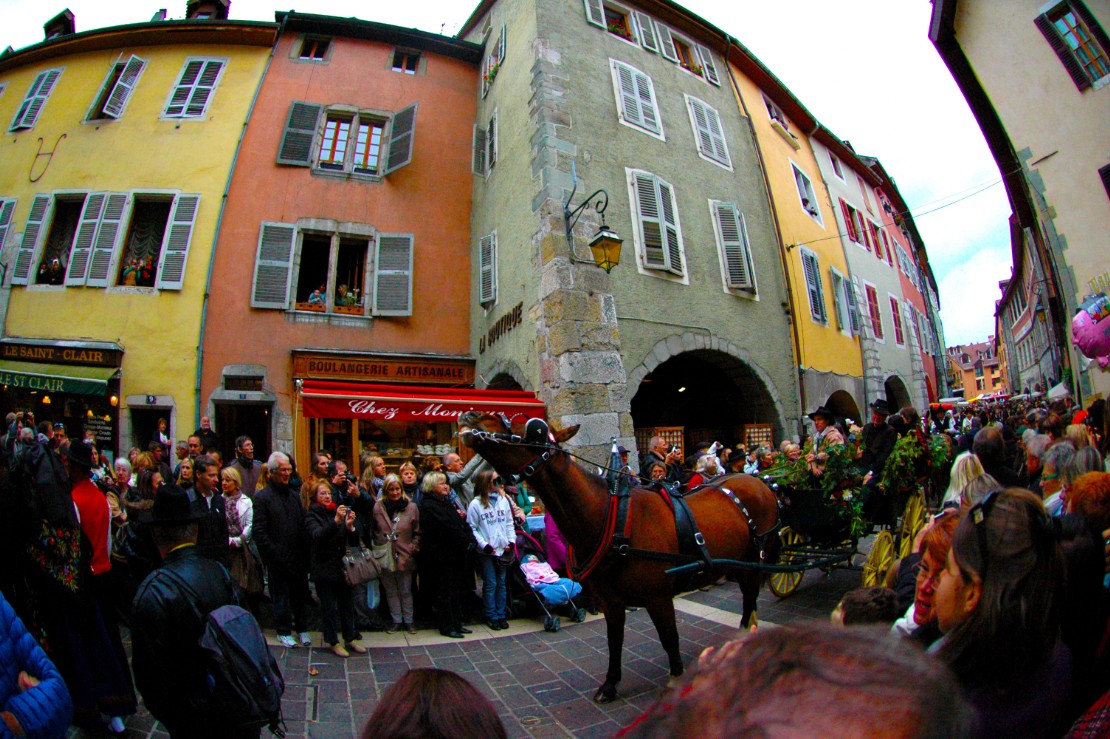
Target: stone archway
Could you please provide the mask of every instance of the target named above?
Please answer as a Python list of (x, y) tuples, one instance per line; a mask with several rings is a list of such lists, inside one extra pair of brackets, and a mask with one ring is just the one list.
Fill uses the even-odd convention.
[(884, 382), (885, 397), (889, 406), (892, 411), (896, 412), (902, 408), (914, 405), (911, 396), (902, 379), (897, 375), (890, 375)]
[[(752, 362), (748, 351), (729, 342), (702, 335), (687, 334), (665, 338), (655, 345), (643, 363), (628, 371), (629, 406), (635, 427), (680, 426), (689, 429), (687, 436), (714, 436), (714, 440), (728, 444), (739, 440), (739, 431), (746, 424), (771, 424), (775, 443), (796, 433), (796, 429), (787, 426), (778, 389), (763, 369)], [(705, 439), (691, 437), (686, 440), (691, 444)]]
[(496, 389), (527, 390), (526, 376), (515, 362), (504, 360), (498, 360), (490, 369), (488, 377), (479, 375), (483, 389)]
[(839, 419), (851, 419), (856, 423), (862, 425), (868, 419), (864, 419), (860, 409), (852, 395), (846, 391), (842, 390), (837, 390), (830, 395), (824, 404)]

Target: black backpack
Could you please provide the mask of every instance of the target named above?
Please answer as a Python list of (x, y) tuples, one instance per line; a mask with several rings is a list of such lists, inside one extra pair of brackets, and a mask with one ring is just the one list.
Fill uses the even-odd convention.
[[(284, 724), (281, 713), (281, 700), (285, 686), (279, 666), (269, 650), (258, 622), (250, 612), (236, 605), (223, 605), (203, 616), (204, 630), (198, 640), (198, 645), (205, 657), (205, 668), (209, 681), (209, 700), (208, 711), (213, 724), (228, 728), (260, 728), (266, 725), (275, 736), (285, 737)], [(191, 587), (179, 576), (169, 570), (163, 570), (184, 589), (194, 610), (197, 599)]]

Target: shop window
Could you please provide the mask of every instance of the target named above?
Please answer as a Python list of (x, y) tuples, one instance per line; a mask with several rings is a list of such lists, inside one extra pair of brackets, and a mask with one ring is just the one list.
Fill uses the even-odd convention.
[(308, 230), (299, 233), (296, 227), (289, 224), (263, 223), (259, 239), (251, 301), (252, 307), (352, 315), (411, 315), (413, 240), (409, 234), (374, 234), (371, 227), (359, 227), (366, 234), (327, 232)]
[(392, 71), (412, 75), (416, 74), (419, 66), (420, 58), (420, 53), (416, 51), (398, 49), (394, 51), (392, 66)]
[(320, 37), (306, 37), (302, 42), (299, 54), (300, 59), (306, 61), (326, 61), (332, 39)]
[(386, 176), (412, 162), (417, 105), (413, 104), (392, 115), (337, 106), (329, 109), (317, 104), (295, 101), (291, 106), (277, 156), (278, 164), (312, 167), (319, 171), (374, 177)]
[(9, 131), (27, 130), (33, 128), (41, 112), (57, 83), (62, 73), (62, 69), (49, 69), (39, 73), (34, 80), (12, 121)]
[(819, 223), (822, 223), (817, 201), (816, 195), (810, 180), (794, 163), (791, 164), (802, 209)]
[(113, 65), (88, 117), (88, 121), (120, 118), (145, 66), (145, 60), (133, 55), (125, 62), (118, 62)]

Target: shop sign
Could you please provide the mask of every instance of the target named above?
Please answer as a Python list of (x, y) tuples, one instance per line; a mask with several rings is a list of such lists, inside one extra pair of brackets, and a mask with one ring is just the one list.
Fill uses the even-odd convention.
[(96, 366), (119, 367), (123, 359), (120, 351), (67, 346), (54, 346), (5, 342), (0, 345), (0, 355), (3, 359), (62, 364), (75, 364)]
[(523, 319), (523, 303), (521, 302), (507, 312), (494, 322), (485, 335), (479, 337), (479, 354), (484, 353), (487, 348), (491, 348), (502, 336), (510, 332), (521, 324)]
[(105, 383), (100, 381), (71, 378), (65, 378), (48, 375), (24, 374), (0, 369), (0, 384), (8, 387), (34, 390), (46, 392), (65, 393), (84, 395), (103, 395), (105, 388)]
[(112, 421), (99, 417), (94, 416), (85, 419), (83, 426), (85, 431), (93, 431), (99, 447), (105, 448), (113, 442), (113, 434)]
[(510, 400), (501, 398), (431, 399), (422, 398), (312, 397), (306, 394), (302, 399), (305, 417), (330, 418), (356, 418), (372, 420), (442, 422), (455, 422), (462, 411), (474, 410), (491, 413), (502, 413), (511, 414), (522, 412), (529, 416), (544, 416), (544, 405), (535, 399)]
[(340, 355), (308, 354), (294, 354), (294, 377), (303, 378), (356, 380), (371, 382), (398, 383), (417, 383), (427, 385), (442, 385), (459, 386), (472, 385), (474, 381), (474, 365), (469, 362), (401, 359), (376, 357), (356, 357)]

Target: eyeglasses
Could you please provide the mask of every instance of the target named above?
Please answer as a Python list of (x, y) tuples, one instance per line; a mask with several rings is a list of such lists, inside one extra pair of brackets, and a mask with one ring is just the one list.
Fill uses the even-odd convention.
[(940, 575), (944, 568), (942, 568), (932, 573), (923, 559), (911, 568), (918, 583), (923, 585), (927, 583), (935, 589)]
[(499, 487), (503, 486), (503, 481), (500, 477), (492, 479), (490, 484), (495, 487)]
[(982, 564), (980, 579), (985, 580), (989, 560), (988, 553), (987, 532), (985, 524), (987, 516), (1003, 490), (997, 489), (991, 491), (978, 503), (969, 510), (969, 515), (975, 527)]

